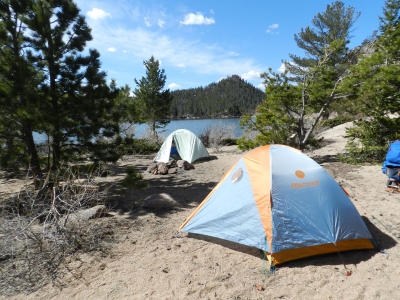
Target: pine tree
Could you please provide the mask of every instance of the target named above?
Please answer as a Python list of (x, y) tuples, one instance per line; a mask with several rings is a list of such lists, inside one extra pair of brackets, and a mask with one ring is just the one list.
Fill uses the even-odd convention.
[(107, 86), (106, 81), (106, 73), (100, 70), (99, 52), (91, 48), (88, 55), (82, 54), (88, 41), (92, 40), (91, 31), (75, 3), (71, 1), (57, 0), (35, 0), (29, 9), (24, 22), (30, 30), (30, 34), (27, 38), (30, 47), (34, 50), (28, 57), (38, 70), (44, 74), (45, 78), (40, 85), (40, 91), (42, 95), (41, 109), (47, 113), (43, 121), (45, 125), (45, 132), (51, 137), (52, 155), (52, 167), (57, 169), (64, 154), (68, 154), (67, 150), (75, 149), (79, 146), (89, 147), (93, 146), (92, 139), (102, 132), (103, 135), (110, 136), (118, 132), (118, 111), (114, 109), (115, 105), (115, 98), (118, 92), (115, 86)]
[(146, 77), (142, 77), (140, 80), (134, 79), (137, 87), (134, 91), (135, 98), (140, 103), (142, 115), (142, 119), (146, 121), (150, 127), (152, 133), (157, 137), (157, 129), (164, 128), (169, 122), (168, 118), (170, 114), (171, 105), (173, 98), (169, 89), (164, 89), (166, 81), (165, 69), (160, 69), (160, 65), (158, 60), (155, 60), (154, 55), (148, 60), (143, 62), (146, 70)]
[(28, 46), (24, 37), (25, 31), (25, 27), (22, 20), (27, 13), (32, 2), (28, 0), (9, 0), (0, 2), (0, 39), (1, 43), (0, 52), (0, 136), (2, 147), (2, 166), (7, 167), (11, 165), (13, 161), (23, 162), (25, 154), (29, 157), (29, 164), (33, 177), (41, 177), (41, 169), (38, 152), (34, 141), (33, 134), (33, 130), (40, 130), (39, 122), (43, 116), (40, 111), (39, 93), (37, 88), (40, 83), (41, 75), (27, 59), (24, 53), (30, 53)]
[[(265, 135), (269, 128), (274, 126), (275, 119), (281, 116), (283, 112), (290, 121), (287, 127), (293, 130), (285, 135), (288, 136), (294, 134), (297, 147), (303, 150), (309, 141), (315, 128), (322, 117), (327, 114), (330, 106), (333, 102), (346, 96), (339, 89), (339, 84), (347, 75), (348, 66), (355, 62), (356, 53), (346, 48), (349, 41), (351, 28), (359, 16), (352, 7), (345, 8), (343, 2), (338, 1), (327, 6), (326, 12), (315, 15), (312, 21), (313, 27), (307, 27), (294, 37), (299, 48), (305, 51), (305, 57), (290, 54), (291, 61), (284, 61), (287, 72), (279, 75), (271, 72), (263, 75), (267, 89), (284, 94), (290, 91), (295, 91), (289, 98), (273, 96), (279, 102), (273, 105), (277, 111), (273, 114), (270, 108), (262, 107), (271, 102), (267, 100), (257, 108), (259, 112), (268, 111), (277, 117), (269, 120), (260, 114), (256, 115), (256, 120), (265, 119), (256, 126), (262, 128), (260, 135)], [(276, 82), (285, 82), (286, 89), (275, 89)], [(265, 143), (271, 143), (275, 141), (267, 136), (263, 139)], [(313, 121), (306, 123), (307, 119)], [(249, 126), (254, 126), (250, 121)], [(294, 129), (292, 124), (296, 125)]]
[[(295, 126), (294, 120), (289, 117), (289, 111), (295, 109), (296, 101), (300, 95), (300, 90), (297, 86), (291, 85), (285, 73), (282, 75), (275, 73), (270, 69), (269, 74), (265, 73), (261, 77), (265, 79), (264, 84), (266, 84), (266, 99), (258, 106), (256, 114), (253, 116), (248, 115), (244, 116), (240, 119), (240, 125), (245, 128), (246, 134), (237, 141), (239, 148), (243, 150), (251, 149), (261, 145), (270, 144), (286, 144), (290, 133)], [(252, 137), (253, 133), (257, 133), (256, 138)]]
[[(400, 134), (397, 129), (400, 125), (400, 118), (392, 117), (400, 111), (400, 96), (399, 92), (400, 86), (400, 68), (399, 64), (400, 58), (400, 0), (387, 0), (383, 9), (383, 17), (380, 17), (380, 25), (378, 37), (373, 43), (374, 53), (361, 57), (359, 63), (351, 69), (351, 76), (344, 82), (343, 86), (353, 93), (353, 96), (357, 101), (360, 112), (364, 117), (360, 120), (355, 122), (355, 126), (347, 131), (347, 135), (351, 138), (348, 147), (350, 154), (350, 159), (354, 161), (382, 161), (386, 152), (388, 144), (392, 141), (400, 138)], [(360, 143), (355, 143), (356, 138)]]

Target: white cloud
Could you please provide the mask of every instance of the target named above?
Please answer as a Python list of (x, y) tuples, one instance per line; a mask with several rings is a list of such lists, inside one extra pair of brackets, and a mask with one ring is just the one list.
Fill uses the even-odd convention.
[(107, 49), (109, 52), (115, 52), (118, 50), (116, 49), (117, 48), (111, 47)]
[(128, 53), (128, 51), (126, 50), (121, 51), (124, 53)]
[(256, 86), (256, 87), (263, 91), (264, 93), (266, 88), (265, 84), (262, 83)]
[(107, 17), (111, 17), (111, 14), (104, 11), (104, 10), (96, 8), (92, 8), (91, 10), (87, 12), (88, 17), (91, 19), (103, 19)]
[(278, 69), (279, 72), (284, 73), (286, 69), (285, 65), (282, 63), (280, 67)]
[(216, 23), (214, 22), (216, 21), (212, 18), (207, 18), (205, 17), (200, 13), (199, 12), (195, 14), (191, 13), (190, 13), (186, 15), (185, 14), (184, 21), (180, 21), (180, 24), (185, 25), (208, 25)]
[[(100, 50), (106, 45), (113, 45), (112, 47), (116, 49), (122, 49), (130, 53), (130, 59), (124, 62), (125, 68), (135, 68), (138, 66), (143, 66), (143, 61), (148, 59), (152, 54), (165, 67), (167, 72), (172, 68), (177, 68), (181, 71), (189, 72), (195, 74), (211, 74), (215, 76), (228, 76), (236, 74), (244, 74), (252, 70), (264, 70), (268, 67), (256, 64), (253, 59), (240, 56), (228, 56), (226, 50), (215, 44), (206, 44), (197, 40), (193, 40), (190, 36), (186, 39), (173, 37), (165, 34), (165, 31), (151, 30), (139, 27), (111, 27), (101, 22), (97, 22), (91, 26), (94, 39), (89, 46)], [(126, 60), (125, 54), (114, 58), (117, 60)]]
[(260, 79), (260, 72), (254, 71), (250, 71), (246, 73), (241, 75), (241, 77), (245, 80), (253, 80)]
[(270, 25), (266, 31), (268, 33), (273, 34), (277, 34), (280, 33), (275, 30), (279, 28), (279, 24), (273, 24), (271, 25)]
[(181, 85), (174, 83), (172, 83), (168, 85), (168, 87), (170, 90), (174, 90), (179, 88), (180, 86)]
[(231, 56), (239, 56), (239, 53), (233, 52), (229, 52), (228, 55)]
[(144, 21), (146, 26), (149, 27), (153, 26), (152, 25), (150, 22), (148, 17), (146, 17), (148, 16), (144, 17)]
[(164, 26), (165, 22), (166, 21), (160, 20), (158, 20), (158, 26), (162, 28)]
[(213, 14), (214, 14), (214, 12), (211, 8), (210, 10), (210, 13)]

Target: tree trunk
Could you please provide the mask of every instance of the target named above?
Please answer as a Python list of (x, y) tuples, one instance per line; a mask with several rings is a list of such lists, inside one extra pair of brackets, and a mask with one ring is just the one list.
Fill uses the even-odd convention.
[(52, 164), (51, 169), (53, 170), (57, 170), (60, 164), (60, 153), (61, 155), (60, 139), (58, 138), (58, 134), (57, 133), (53, 135), (52, 152)]
[(30, 156), (30, 168), (33, 176), (35, 180), (42, 178), (42, 174), (39, 157), (36, 146), (34, 142), (32, 131), (30, 125), (23, 125), (23, 136), (28, 152)]

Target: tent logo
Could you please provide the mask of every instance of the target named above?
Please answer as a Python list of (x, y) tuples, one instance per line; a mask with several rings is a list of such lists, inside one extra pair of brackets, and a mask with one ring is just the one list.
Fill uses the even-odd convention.
[(304, 172), (300, 170), (296, 170), (295, 173), (296, 176), (301, 179), (305, 177), (305, 176)]
[[(319, 184), (318, 180), (314, 180), (316, 181), (307, 182), (295, 183), (291, 183), (292, 188), (302, 188), (314, 186), (318, 186)], [(301, 179), (305, 178), (305, 174), (304, 172), (300, 170), (296, 170), (295, 172), (296, 178), (297, 176), (300, 180)]]
[(292, 188), (304, 188), (308, 187), (317, 186), (319, 185), (319, 181), (317, 180), (311, 182), (295, 183), (291, 183)]

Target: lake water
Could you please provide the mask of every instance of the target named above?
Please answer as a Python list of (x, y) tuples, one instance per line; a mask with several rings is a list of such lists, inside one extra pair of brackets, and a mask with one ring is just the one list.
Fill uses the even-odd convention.
[[(212, 126), (221, 124), (222, 126), (229, 125), (234, 126), (234, 137), (237, 138), (242, 136), (243, 132), (239, 125), (239, 118), (226, 118), (222, 119), (195, 119), (177, 120), (173, 120), (169, 123), (166, 126), (160, 134), (166, 138), (169, 134), (178, 129), (186, 129), (192, 132), (198, 136), (202, 134), (206, 128), (210, 128)], [(143, 124), (135, 126), (135, 137), (139, 138), (144, 135), (149, 128), (148, 124)]]
[[(160, 134), (161, 136), (166, 137), (175, 130), (180, 129), (186, 129), (191, 131), (198, 136), (202, 134), (206, 128), (210, 128), (212, 125), (217, 124), (217, 125), (222, 124), (222, 126), (227, 125), (234, 125), (234, 137), (237, 138), (242, 136), (243, 132), (239, 125), (239, 118), (224, 118), (222, 119), (195, 119), (177, 120), (173, 120), (168, 124), (166, 126)], [(147, 124), (142, 124), (138, 125), (135, 125), (135, 137), (138, 138), (142, 137), (145, 134), (149, 127)], [(34, 133), (34, 139), (37, 143), (46, 141), (46, 136), (38, 133)]]

